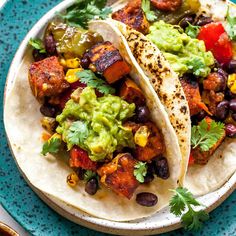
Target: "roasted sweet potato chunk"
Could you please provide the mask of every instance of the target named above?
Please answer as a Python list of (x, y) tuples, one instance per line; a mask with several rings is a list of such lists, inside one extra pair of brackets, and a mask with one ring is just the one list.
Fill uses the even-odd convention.
[(120, 21), (134, 29), (144, 34), (148, 34), (149, 30), (149, 22), (148, 22), (144, 13), (141, 7), (141, 0), (134, 0), (136, 1), (131, 1), (123, 8), (112, 14), (112, 18), (115, 20)]
[(53, 56), (45, 59), (44, 60), (32, 63), (29, 70), (29, 81), (32, 91), (34, 95), (37, 99), (41, 100), (45, 97), (50, 97), (55, 96), (61, 93), (66, 89), (69, 87), (68, 81), (64, 80), (65, 76), (63, 69), (64, 68), (60, 65), (57, 57)]
[(137, 162), (130, 154), (126, 153), (122, 154), (118, 154), (112, 161), (112, 162), (105, 164), (100, 168), (98, 169), (98, 173), (101, 178), (101, 182), (108, 187), (118, 194), (124, 196), (129, 199), (132, 197), (134, 192), (139, 185), (139, 183), (135, 177), (133, 173), (134, 173), (135, 166)]
[(98, 163), (93, 161), (89, 158), (88, 153), (84, 150), (76, 146), (75, 146), (71, 149), (70, 153), (70, 157), (69, 162), (70, 167), (81, 168), (87, 170), (97, 171), (96, 170), (98, 166)]
[(140, 89), (132, 80), (128, 79), (126, 79), (122, 85), (120, 91), (120, 97), (127, 101), (129, 103), (134, 103), (138, 106), (146, 105), (145, 104), (145, 100), (146, 100), (144, 95)]
[[(195, 164), (206, 165), (209, 160), (211, 156), (221, 144), (226, 136), (226, 135), (225, 131), (224, 134), (222, 136), (213, 147), (209, 150), (204, 152), (198, 147), (196, 149), (192, 149), (191, 152), (191, 156), (193, 157), (194, 161)], [(205, 118), (208, 124), (210, 124), (213, 120), (211, 118), (207, 117)]]
[(187, 78), (182, 78), (180, 81), (185, 93), (185, 95), (187, 99), (190, 111), (190, 116), (195, 115), (201, 111), (202, 110), (204, 110), (209, 113), (207, 106), (202, 102), (202, 99), (200, 93), (199, 86), (197, 82)]
[(153, 123), (149, 122), (144, 124), (148, 129), (150, 133), (148, 137), (147, 143), (144, 147), (137, 145), (136, 144), (135, 155), (136, 159), (143, 161), (149, 162), (150, 161), (157, 156), (158, 156), (164, 153), (165, 149), (165, 146), (162, 134), (161, 134), (157, 128)]
[(86, 55), (89, 59), (91, 63), (89, 67), (91, 67), (89, 68), (95, 72), (97, 72), (103, 74), (103, 75), (109, 84), (113, 83), (120, 79), (126, 75), (130, 73), (130, 68), (128, 64), (124, 61), (120, 54), (118, 49), (117, 49), (109, 42), (102, 42), (104, 43), (99, 43), (92, 47)]

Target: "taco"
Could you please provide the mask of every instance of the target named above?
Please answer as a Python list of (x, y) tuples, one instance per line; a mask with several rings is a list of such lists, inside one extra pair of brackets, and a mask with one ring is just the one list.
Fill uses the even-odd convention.
[[(236, 129), (235, 104), (236, 100), (235, 79), (236, 74), (235, 29), (236, 20), (235, 15), (235, 5), (224, 1), (198, 1), (179, 0), (171, 1), (152, 1), (123, 1), (118, 10), (112, 14), (113, 22), (125, 38), (129, 46), (131, 53), (141, 68), (158, 95), (168, 114), (171, 123), (177, 134), (182, 156), (182, 169), (184, 184), (194, 195), (202, 195), (218, 189), (232, 176), (236, 169), (236, 159), (235, 142)], [(188, 103), (187, 108), (184, 102)]]
[(181, 154), (176, 135), (166, 112), (157, 95), (147, 79), (134, 60), (130, 58), (128, 45), (117, 28), (107, 22), (102, 23), (104, 30), (95, 30), (99, 22), (93, 21), (93, 32), (75, 26), (71, 26), (60, 20), (56, 19), (48, 24), (42, 40), (30, 40), (30, 44), (36, 48), (32, 51), (28, 48), (11, 90), (7, 94), (5, 104), (4, 118), (6, 130), (10, 144), (18, 165), (24, 175), (32, 185), (40, 191), (96, 217), (117, 221), (126, 221), (149, 216), (167, 205), (172, 195), (170, 189), (175, 189), (178, 185), (181, 174)]

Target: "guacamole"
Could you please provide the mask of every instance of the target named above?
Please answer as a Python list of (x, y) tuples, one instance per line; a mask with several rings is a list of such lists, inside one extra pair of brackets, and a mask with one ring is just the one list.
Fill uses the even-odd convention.
[(193, 39), (183, 32), (183, 29), (178, 26), (168, 24), (163, 21), (159, 21), (154, 23), (150, 28), (150, 32), (148, 36), (147, 36), (152, 42), (156, 44), (158, 48), (162, 51), (165, 57), (170, 63), (174, 71), (178, 73), (181, 77), (185, 73), (192, 73), (198, 77), (206, 77), (210, 73), (211, 69), (210, 67), (214, 64), (214, 58), (211, 52), (206, 52), (206, 50), (204, 42), (197, 39)]
[(130, 104), (118, 97), (109, 94), (102, 97), (97, 97), (94, 89), (90, 87), (86, 87), (79, 96), (79, 101), (69, 100), (66, 105), (61, 114), (56, 117), (56, 119), (59, 125), (56, 131), (62, 135), (62, 139), (66, 142), (69, 150), (76, 144), (88, 152), (90, 159), (94, 161), (99, 161), (105, 158), (112, 158), (112, 153), (125, 147), (134, 147), (133, 135), (131, 130), (122, 126), (122, 122), (134, 115), (135, 104)]

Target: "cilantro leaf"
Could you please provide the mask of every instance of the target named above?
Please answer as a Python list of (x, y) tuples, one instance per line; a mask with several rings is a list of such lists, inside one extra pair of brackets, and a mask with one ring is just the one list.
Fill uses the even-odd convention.
[(68, 131), (67, 138), (68, 149), (72, 149), (70, 148), (74, 146), (72, 145), (82, 145), (86, 138), (88, 137), (89, 131), (88, 127), (86, 123), (79, 121), (75, 121), (77, 122), (73, 122)]
[(144, 177), (146, 176), (147, 172), (147, 167), (146, 163), (140, 162), (139, 162), (133, 167), (135, 167), (134, 171), (134, 175), (139, 182), (142, 183), (144, 182)]
[(157, 20), (157, 16), (156, 16), (155, 12), (150, 9), (150, 0), (142, 0), (142, 9), (145, 14), (148, 21), (153, 22), (156, 20)]
[(191, 144), (193, 149), (197, 148), (199, 146), (202, 152), (203, 151), (207, 151), (213, 147), (217, 142), (224, 134), (225, 130), (225, 127), (223, 123), (219, 122), (212, 121), (209, 125), (206, 120), (207, 119), (203, 119), (197, 126), (193, 126), (191, 132)]
[(41, 153), (45, 156), (47, 153), (51, 153), (54, 154), (58, 152), (60, 148), (61, 144), (61, 138), (57, 137), (57, 135), (53, 135), (48, 141), (44, 143)]
[(88, 22), (91, 20), (99, 18), (102, 19), (106, 19), (111, 12), (112, 14), (112, 9), (109, 7), (105, 7), (107, 1), (105, 0), (94, 0), (92, 1), (88, 0), (82, 1), (84, 0), (77, 0), (75, 4), (68, 8), (67, 9), (65, 14), (59, 14), (59, 16), (63, 18), (69, 25), (82, 27), (83, 28), (87, 28), (88, 26)]
[(232, 17), (230, 14), (230, 7), (228, 6), (227, 14), (226, 19), (227, 17), (227, 21), (226, 30), (228, 34), (231, 39), (232, 40), (236, 41), (236, 16)]
[(35, 39), (31, 38), (28, 43), (30, 45), (34, 48), (38, 50), (39, 50), (40, 53), (46, 53), (46, 51), (43, 43), (41, 39)]
[(187, 213), (186, 213), (181, 217), (181, 221), (183, 225), (184, 229), (189, 230), (195, 231), (200, 230), (203, 225), (202, 221), (203, 222), (209, 219), (209, 214), (202, 210), (198, 211), (194, 211), (193, 209), (189, 209)]
[(97, 77), (96, 76), (92, 71), (88, 70), (84, 70), (76, 73), (80, 80), (80, 82), (87, 84), (87, 86), (97, 89), (100, 92), (104, 94), (113, 94), (115, 93), (115, 89), (110, 86), (103, 80)]
[(98, 178), (97, 174), (96, 173), (96, 172), (91, 171), (93, 170), (86, 170), (86, 172), (84, 174), (84, 180), (87, 182), (93, 178)]
[[(188, 189), (180, 187), (178, 189), (172, 190), (175, 194), (170, 201), (169, 205), (170, 207), (170, 212), (177, 216), (181, 216), (182, 214), (181, 220), (183, 225), (186, 230), (197, 230), (201, 228), (202, 226), (202, 222), (203, 222), (209, 219), (209, 215), (204, 210), (196, 211), (191, 207), (194, 206), (201, 206), (201, 204), (193, 197), (192, 193), (188, 191)], [(187, 212), (184, 211), (187, 209)]]
[(201, 26), (197, 26), (191, 25), (188, 21), (188, 25), (185, 30), (185, 33), (192, 38), (196, 38), (199, 33), (200, 27)]

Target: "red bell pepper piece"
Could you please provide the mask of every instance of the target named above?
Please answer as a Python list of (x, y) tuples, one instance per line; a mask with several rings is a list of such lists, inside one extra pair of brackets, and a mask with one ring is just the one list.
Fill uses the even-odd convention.
[(214, 22), (201, 27), (201, 28), (197, 38), (204, 41), (207, 50), (212, 52), (217, 61), (224, 64), (229, 62), (232, 58), (233, 54), (232, 43), (225, 30), (221, 22)]

